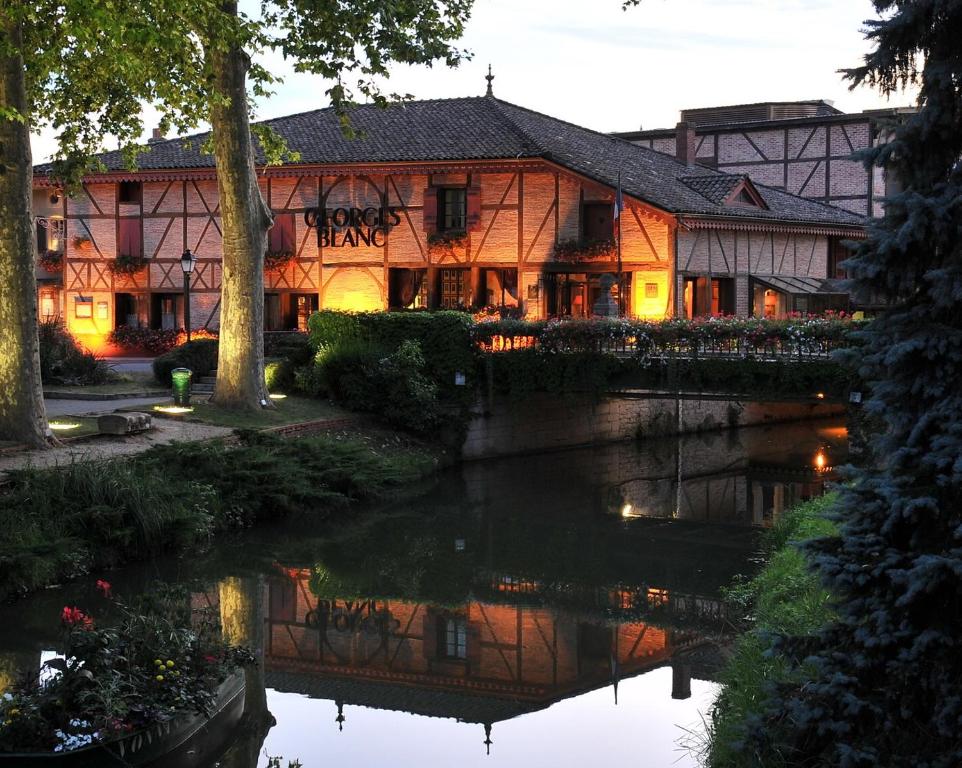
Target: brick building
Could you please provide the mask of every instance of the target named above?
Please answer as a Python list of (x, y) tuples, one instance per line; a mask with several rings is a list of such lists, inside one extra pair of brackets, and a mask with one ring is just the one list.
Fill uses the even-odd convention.
[[(324, 109), (268, 121), (301, 157), (296, 163), (258, 168), (262, 192), (276, 215), (269, 246), (277, 265), (265, 275), (267, 329), (300, 328), (318, 307), (359, 310), (420, 307), (513, 306), (530, 316), (591, 315), (609, 290), (622, 313), (640, 317), (726, 313), (779, 314), (844, 306), (848, 300), (827, 281), (836, 242), (862, 235), (863, 219), (854, 213), (753, 182), (743, 171), (723, 172), (696, 164), (692, 132), (676, 158), (501, 101), (492, 96), (414, 102), (385, 109), (361, 105), (351, 115), (360, 138), (346, 139), (332, 110)], [(188, 248), (199, 258), (192, 279), (191, 316), (194, 326), (217, 327), (219, 312), (221, 234), (214, 160), (199, 150), (207, 135), (153, 142), (135, 171), (126, 170), (118, 151), (100, 156), (106, 171), (88, 176), (79, 195), (64, 197), (49, 178), (49, 166), (37, 167), (34, 202), (40, 250), (62, 253), (62, 274), (40, 273), (40, 315), (62, 314), (70, 330), (92, 349), (104, 349), (106, 335), (117, 326), (178, 327), (184, 323), (180, 255)], [(118, 256), (143, 260), (142, 269), (131, 273), (110, 269)], [(619, 183), (623, 192), (619, 248), (616, 243), (613, 205)]]
[[(878, 168), (868, 172), (859, 161), (852, 159), (853, 153), (877, 144), (885, 137), (886, 124), (913, 110), (909, 108), (870, 110), (857, 113), (844, 113), (826, 100), (773, 102), (681, 110), (679, 123), (695, 130), (695, 158), (698, 163), (727, 173), (748, 174), (754, 181), (868, 216), (882, 216), (882, 199), (894, 189), (896, 181)], [(652, 149), (674, 155), (679, 147), (678, 128), (618, 132), (613, 135)]]

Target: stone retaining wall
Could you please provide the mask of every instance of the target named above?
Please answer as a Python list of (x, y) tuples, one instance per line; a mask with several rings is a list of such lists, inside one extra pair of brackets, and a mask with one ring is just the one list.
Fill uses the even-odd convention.
[(612, 394), (601, 400), (533, 393), (522, 401), (499, 399), (485, 403), (484, 411), (471, 420), (462, 450), (463, 459), (469, 460), (658, 436), (684, 434), (787, 421), (809, 419), (845, 413), (845, 406), (839, 403), (778, 401), (760, 402), (729, 396), (666, 393), (646, 391), (627, 391)]

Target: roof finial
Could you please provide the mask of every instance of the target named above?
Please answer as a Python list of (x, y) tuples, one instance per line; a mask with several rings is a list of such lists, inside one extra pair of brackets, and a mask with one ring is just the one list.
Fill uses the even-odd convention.
[(489, 62), (488, 73), (485, 78), (487, 85), (486, 96), (493, 97), (493, 91), (492, 84), (494, 77), (492, 71), (491, 66)]

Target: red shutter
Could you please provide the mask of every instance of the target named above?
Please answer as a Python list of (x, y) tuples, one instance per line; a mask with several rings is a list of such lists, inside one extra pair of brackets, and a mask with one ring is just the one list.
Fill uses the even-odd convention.
[(474, 231), (479, 228), (481, 220), (481, 195), (479, 186), (472, 186), (467, 189), (466, 201), (467, 225), (467, 231)]
[(425, 659), (434, 660), (437, 658), (437, 635), (438, 631), (437, 622), (437, 618), (428, 608), (423, 618), (422, 629), (422, 639), (423, 655)]
[(425, 231), (432, 232), (437, 229), (438, 207), (437, 188), (429, 187), (424, 191), (423, 212), (423, 224)]
[(138, 218), (119, 218), (118, 246), (117, 255), (132, 256), (142, 256), (141, 227), (141, 220)]
[(272, 252), (289, 252), (293, 253), (295, 249), (294, 220), (294, 214), (285, 213), (274, 215), (274, 223), (269, 233), (269, 250)]

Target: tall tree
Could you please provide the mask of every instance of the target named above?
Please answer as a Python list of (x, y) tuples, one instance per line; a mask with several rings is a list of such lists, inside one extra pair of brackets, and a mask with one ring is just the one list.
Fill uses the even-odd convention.
[[(32, 202), (31, 127), (47, 122), (58, 130), (58, 170), (67, 187), (75, 184), (108, 133), (128, 145), (142, 133), (140, 98), (150, 100), (189, 92), (189, 84), (177, 79), (177, 72), (190, 72), (190, 51), (171, 47), (163, 32), (172, 6), (184, 0), (0, 0), (0, 438), (42, 447), (54, 442), (46, 421), (41, 385), (38, 342)], [(191, 126), (190, 118), (168, 110), (167, 120), (183, 129)]]
[[(228, 407), (254, 409), (268, 404), (264, 373), (263, 330), (263, 270), (268, 231), (273, 222), (270, 208), (261, 196), (256, 176), (249, 118), (248, 86), (257, 94), (265, 94), (275, 78), (263, 68), (252, 64), (253, 55), (264, 48), (280, 50), (285, 57), (294, 59), (297, 71), (319, 74), (329, 82), (327, 93), (346, 131), (350, 131), (349, 110), (355, 92), (382, 105), (399, 94), (384, 95), (377, 81), (388, 76), (391, 63), (429, 64), (439, 59), (455, 67), (464, 54), (452, 45), (461, 36), (473, 0), (356, 0), (347, 4), (338, 0), (262, 0), (260, 19), (251, 19), (238, 13), (236, 0), (224, 0), (213, 16), (198, 15), (194, 29), (202, 40), (205, 53), (207, 95), (223, 222), (223, 270), (218, 374), (213, 401)], [(287, 148), (266, 126), (254, 126), (265, 162), (279, 162)]]
[(891, 126), (890, 140), (864, 154), (868, 165), (882, 165), (901, 182), (903, 191), (887, 200), (884, 218), (871, 227), (869, 237), (847, 264), (857, 289), (885, 294), (892, 304), (866, 331), (856, 361), (872, 392), (864, 408), (884, 425), (871, 443), (868, 458), (841, 493), (836, 512), (842, 525), (840, 539), (814, 542), (809, 547), (815, 563), (837, 600), (837, 621), (814, 640), (780, 639), (780, 650), (803, 664), (804, 687), (783, 686), (764, 720), (750, 727), (750, 746), (767, 764), (853, 766), (962, 766), (962, 531), (962, 87), (962, 0), (875, 0), (880, 19), (867, 22), (867, 37), (875, 45), (862, 66), (846, 73), (853, 86), (868, 83), (888, 95), (910, 83), (919, 86), (918, 112)]

